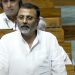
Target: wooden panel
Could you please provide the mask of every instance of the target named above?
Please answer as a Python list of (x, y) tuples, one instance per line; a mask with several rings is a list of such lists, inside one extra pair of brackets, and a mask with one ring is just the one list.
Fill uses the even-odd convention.
[(69, 72), (69, 70), (67, 75), (75, 75), (73, 71)]
[(74, 66), (72, 65), (66, 65), (66, 67), (68, 75), (75, 75), (74, 68)]
[(59, 17), (52, 17), (48, 18), (44, 18), (47, 24), (46, 28), (47, 27), (61, 27), (61, 18)]
[(60, 44), (64, 49), (68, 55), (71, 60), (72, 60), (72, 51), (71, 46), (71, 42), (62, 42), (64, 43), (60, 43)]
[(41, 14), (41, 16), (46, 17), (61, 17), (61, 8), (40, 8)]
[(8, 33), (15, 31), (11, 29), (0, 29), (0, 38), (4, 35)]
[(75, 0), (50, 0), (53, 1), (54, 5), (57, 6), (66, 6), (75, 5)]
[[(25, 2), (32, 2), (32, 3), (42, 6), (40, 5), (45, 4), (43, 6), (49, 7), (56, 6), (68, 6), (75, 5), (75, 0), (22, 0)], [(50, 5), (49, 6), (49, 4), (50, 4)]]
[(64, 34), (65, 40), (75, 40), (75, 26), (74, 25), (70, 25), (69, 27), (69, 25), (67, 26), (63, 25), (65, 26), (62, 26), (64, 30)]
[(44, 7), (50, 8), (54, 6), (53, 4), (54, 3), (48, 0), (23, 0), (25, 3), (28, 2), (32, 3), (40, 7), (41, 8), (46, 8)]
[(4, 12), (3, 11), (3, 10), (0, 6), (0, 13)]
[(59, 43), (62, 42), (64, 42), (64, 32), (62, 28), (46, 28), (46, 31), (53, 33), (57, 38)]

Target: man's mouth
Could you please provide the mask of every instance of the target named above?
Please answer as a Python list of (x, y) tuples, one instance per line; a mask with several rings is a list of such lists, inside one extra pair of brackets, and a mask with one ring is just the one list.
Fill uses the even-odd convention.
[(22, 29), (27, 30), (29, 29), (29, 26), (21, 26)]
[(14, 10), (12, 9), (8, 9), (7, 12), (12, 12)]

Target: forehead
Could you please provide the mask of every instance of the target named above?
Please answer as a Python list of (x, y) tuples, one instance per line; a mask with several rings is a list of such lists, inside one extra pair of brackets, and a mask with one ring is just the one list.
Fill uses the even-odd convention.
[(36, 11), (33, 9), (21, 8), (20, 9), (18, 13), (18, 15), (29, 15), (36, 16)]

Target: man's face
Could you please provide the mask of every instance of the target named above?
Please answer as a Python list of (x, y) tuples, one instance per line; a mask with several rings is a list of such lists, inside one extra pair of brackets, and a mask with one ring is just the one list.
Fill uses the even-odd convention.
[(19, 0), (2, 0), (2, 3), (4, 11), (5, 12), (7, 16), (15, 16), (17, 13), (19, 9)]
[(27, 35), (32, 35), (30, 34), (34, 33), (37, 28), (38, 22), (40, 20), (36, 17), (36, 13), (34, 9), (28, 9), (20, 8), (17, 18), (18, 26), (22, 34)]

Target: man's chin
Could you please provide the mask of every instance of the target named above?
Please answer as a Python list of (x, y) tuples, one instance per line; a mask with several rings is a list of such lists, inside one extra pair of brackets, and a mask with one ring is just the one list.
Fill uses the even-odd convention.
[(29, 35), (30, 32), (26, 30), (20, 32), (25, 35)]

